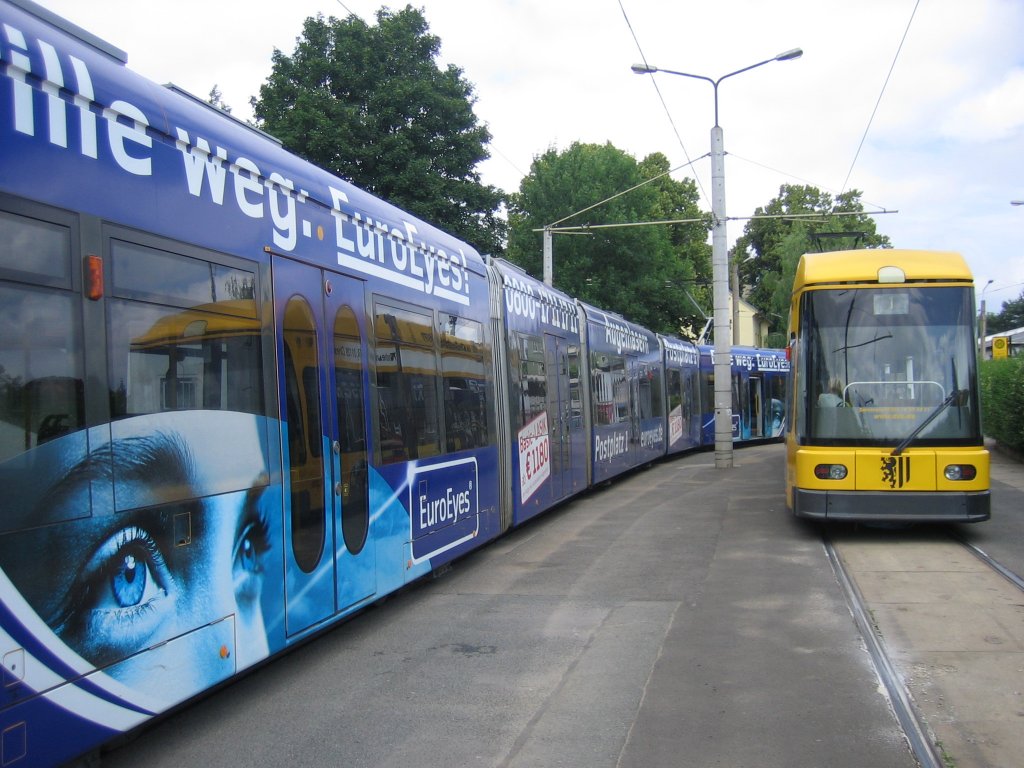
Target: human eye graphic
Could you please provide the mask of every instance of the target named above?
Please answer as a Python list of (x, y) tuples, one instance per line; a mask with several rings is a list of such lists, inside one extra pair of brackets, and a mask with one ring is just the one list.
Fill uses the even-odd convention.
[(70, 593), (64, 618), (57, 630), (91, 660), (115, 658), (135, 651), (156, 632), (164, 618), (171, 612), (174, 583), (158, 545), (147, 532), (137, 526), (128, 526), (116, 532), (99, 545), (80, 572)]
[(262, 588), (263, 560), (264, 555), (271, 547), (268, 523), (263, 515), (253, 509), (243, 522), (236, 538), (233, 556), (233, 574), (236, 596), (240, 599), (258, 600)]
[(164, 563), (149, 536), (139, 536), (137, 532), (126, 532), (124, 539), (115, 543), (116, 551), (109, 559), (104, 559), (100, 571), (99, 588), (96, 592), (96, 609), (107, 610), (144, 608), (154, 601), (168, 596), (154, 571)]

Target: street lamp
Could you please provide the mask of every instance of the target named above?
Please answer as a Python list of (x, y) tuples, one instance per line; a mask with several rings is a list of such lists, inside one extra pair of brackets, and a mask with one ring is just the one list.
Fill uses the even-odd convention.
[(718, 92), (719, 84), (728, 78), (772, 62), (793, 60), (802, 56), (802, 49), (794, 48), (771, 58), (723, 75), (716, 80), (706, 76), (655, 67), (644, 64), (634, 64), (631, 68), (635, 74), (653, 74), (659, 72), (707, 81), (712, 85), (714, 92), (714, 125), (711, 132), (713, 247), (714, 357), (715, 455), (716, 468), (728, 468), (733, 467), (731, 367), (731, 343), (728, 330), (729, 274), (727, 246), (723, 131), (719, 125)]
[(1011, 200), (1010, 203), (1013, 206), (1024, 206), (1024, 200)]
[(989, 279), (981, 291), (979, 322), (979, 334), (978, 349), (979, 359), (984, 359), (987, 318), (985, 299), (985, 293), (990, 286), (995, 280)]

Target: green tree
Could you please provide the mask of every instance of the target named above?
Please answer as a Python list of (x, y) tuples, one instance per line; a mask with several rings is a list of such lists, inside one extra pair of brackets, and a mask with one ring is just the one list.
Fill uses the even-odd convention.
[[(783, 184), (780, 188), (779, 195), (763, 207), (758, 208), (731, 252), (731, 258), (739, 260), (739, 270), (743, 294), (746, 300), (767, 316), (772, 333), (784, 332), (792, 283), (799, 257), (805, 252), (857, 248), (891, 248), (888, 236), (877, 234), (875, 221), (864, 212), (859, 190), (852, 190), (834, 197), (812, 186)], [(818, 214), (812, 217), (801, 218), (800, 214)]]
[(232, 113), (232, 108), (223, 101), (223, 95), (217, 84), (214, 84), (207, 98), (207, 103), (215, 107), (228, 114)]
[(289, 150), (490, 253), (501, 252), (506, 225), (498, 215), (504, 196), (497, 188), (482, 184), (476, 166), (488, 156), (489, 132), (473, 113), (474, 89), (457, 66), (438, 67), (440, 39), (430, 33), (422, 11), (409, 6), (397, 12), (382, 7), (373, 26), (352, 15), (342, 20), (320, 16), (308, 18), (291, 57), (275, 49), (272, 72), (252, 104), (258, 127), (278, 137)]
[[(669, 170), (666, 157), (657, 153), (641, 162), (609, 143), (603, 145), (575, 143), (562, 152), (552, 148), (536, 158), (510, 203), (508, 258), (539, 278), (542, 274), (542, 233), (536, 230), (607, 199), (615, 198), (564, 222), (563, 226), (617, 224), (684, 219), (701, 219), (693, 181), (676, 182), (664, 174)], [(686, 294), (693, 293), (700, 269), (709, 268), (706, 226), (700, 222), (695, 224), (638, 226), (590, 229), (582, 236), (557, 233), (553, 234), (553, 285), (587, 302), (618, 313), (653, 330), (678, 335), (687, 327), (701, 328), (702, 320)]]
[(1004, 303), (1002, 309), (999, 313), (986, 313), (986, 334), (993, 335), (1024, 327), (1024, 291), (1018, 298)]

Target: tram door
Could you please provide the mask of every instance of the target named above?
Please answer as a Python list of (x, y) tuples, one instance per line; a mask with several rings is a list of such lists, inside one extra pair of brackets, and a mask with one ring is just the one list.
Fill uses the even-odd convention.
[(638, 454), (640, 446), (641, 421), (640, 386), (641, 370), (639, 360), (636, 356), (626, 356), (627, 377), (629, 390), (628, 415), (629, 427), (628, 454), (628, 464), (633, 467), (638, 461)]
[(309, 628), (340, 610), (373, 594), (376, 590), (375, 547), (366, 545), (370, 534), (369, 521), (365, 399), (365, 338), (362, 282), (275, 256), (273, 267), (275, 318), (279, 331), (278, 350), (283, 459), (285, 466), (284, 546), (285, 554), (286, 627), (289, 635)]
[(551, 476), (550, 474), (551, 498), (553, 502), (561, 499), (572, 491), (572, 458), (570, 434), (571, 418), (569, 379), (568, 345), (565, 339), (545, 333), (546, 393), (549, 428)]
[(749, 388), (749, 405), (750, 437), (753, 439), (759, 439), (765, 437), (764, 426), (765, 421), (764, 416), (762, 386), (762, 381), (761, 377), (750, 376), (748, 384)]

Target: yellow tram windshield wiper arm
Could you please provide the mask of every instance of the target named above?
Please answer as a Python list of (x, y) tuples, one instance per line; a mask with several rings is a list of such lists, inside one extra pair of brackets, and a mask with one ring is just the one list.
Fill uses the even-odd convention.
[(964, 400), (970, 393), (966, 390), (961, 390), (956, 388), (958, 382), (955, 358), (950, 358), (953, 388), (946, 397), (920, 425), (898, 444), (892, 452), (890, 456), (899, 456), (917, 437), (942, 411), (956, 400), (962, 405)]
[(946, 397), (932, 412), (928, 417), (895, 447), (890, 456), (899, 456), (937, 416), (955, 400), (961, 396), (962, 390), (953, 389)]

